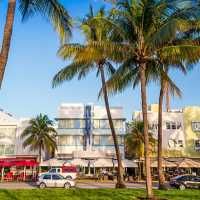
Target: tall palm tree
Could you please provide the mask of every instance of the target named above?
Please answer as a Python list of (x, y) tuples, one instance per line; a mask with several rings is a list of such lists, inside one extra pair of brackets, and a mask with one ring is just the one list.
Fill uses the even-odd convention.
[(123, 179), (123, 170), (120, 151), (119, 147), (116, 133), (111, 114), (106, 85), (105, 70), (110, 74), (114, 73), (114, 69), (111, 63), (106, 58), (104, 51), (95, 48), (90, 45), (96, 42), (105, 42), (111, 39), (112, 32), (107, 25), (103, 22), (98, 21), (94, 21), (95, 17), (106, 18), (105, 10), (102, 8), (98, 11), (96, 15), (94, 15), (92, 7), (90, 5), (90, 12), (83, 21), (81, 25), (81, 28), (85, 36), (86, 40), (86, 44), (82, 45), (78, 44), (67, 44), (62, 47), (59, 52), (59, 55), (65, 59), (73, 58), (73, 60), (71, 64), (64, 68), (56, 74), (53, 80), (53, 87), (54, 87), (66, 80), (71, 80), (74, 76), (78, 74), (78, 78), (80, 79), (86, 76), (92, 69), (97, 69), (97, 75), (99, 75), (100, 73), (103, 94), (107, 115), (114, 143), (118, 165), (118, 172), (116, 188), (124, 188), (125, 186)]
[[(133, 158), (137, 158), (139, 159), (138, 166), (139, 170), (139, 174), (138, 178), (141, 179), (141, 171), (142, 173), (141, 161), (144, 157), (144, 125), (143, 121), (133, 121), (128, 124), (128, 132), (125, 138), (125, 143), (128, 155), (132, 157)], [(152, 155), (154, 152), (154, 151), (156, 144), (156, 140), (153, 136), (151, 132), (149, 132), (150, 150)]]
[(28, 147), (31, 149), (29, 150), (38, 151), (39, 157), (39, 162), (43, 161), (42, 160), (42, 151), (46, 151), (48, 153), (52, 154), (57, 147), (56, 142), (56, 137), (55, 139), (56, 134), (56, 130), (51, 126), (53, 126), (53, 122), (49, 119), (47, 115), (45, 115), (39, 114), (35, 119), (31, 119), (29, 123), (29, 125), (23, 132), (21, 136), (22, 139), (24, 139), (23, 145), (24, 147)]
[[(168, 78), (165, 74), (163, 77), (163, 73), (161, 73), (159, 77), (160, 81), (159, 101), (158, 120), (158, 142), (157, 147), (158, 153), (157, 157), (158, 161), (158, 173), (159, 189), (166, 189), (165, 182), (165, 178), (163, 172), (162, 164), (163, 150), (162, 146), (163, 140), (162, 132), (163, 128), (162, 126), (163, 122), (162, 118), (163, 110), (163, 100), (165, 95), (168, 96), (170, 91), (172, 95), (177, 95), (175, 96), (181, 97), (181, 92), (179, 88), (171, 81), (170, 82)], [(161, 67), (165, 68), (163, 70), (167, 75), (168, 73), (169, 68), (173, 68), (177, 67), (179, 69), (183, 72), (186, 73), (186, 69), (185, 69), (184, 65), (180, 64), (179, 65), (163, 66)], [(169, 90), (170, 89), (172, 90)]]
[[(18, 0), (19, 2), (19, 9), (22, 15), (22, 20), (26, 20), (29, 17), (39, 13), (50, 21), (55, 29), (58, 33), (61, 39), (61, 41), (63, 41), (71, 35), (71, 19), (69, 15), (65, 9), (59, 2), (58, 0), (39, 0), (41, 1), (33, 0)], [(7, 14), (6, 21), (4, 28), (3, 38), (2, 45), (0, 52), (0, 87), (1, 87), (8, 58), (10, 47), (11, 40), (12, 36), (16, 4), (16, 0), (8, 0)]]
[[(166, 89), (166, 84), (169, 86), (171, 94), (179, 97), (181, 96), (181, 92), (180, 90), (170, 78), (166, 72), (166, 68), (168, 70), (169, 67), (174, 68), (176, 68), (186, 73), (186, 70), (183, 65), (179, 64), (180, 65), (173, 65), (165, 67), (164, 66), (160, 64), (155, 65), (147, 64), (147, 69), (145, 74), (146, 78), (146, 84), (147, 84), (151, 81), (157, 82), (160, 84), (159, 101), (158, 123), (158, 153), (159, 167), (161, 162), (163, 161), (159, 159), (162, 158), (162, 111), (163, 99)], [(126, 63), (126, 62), (121, 65), (118, 69), (106, 83), (107, 87), (109, 93), (121, 92), (125, 88), (130, 85), (134, 88), (139, 84), (140, 80), (139, 70), (138, 68), (134, 68), (134, 63), (130, 62)], [(160, 188), (164, 188), (164, 176), (162, 172), (162, 167), (159, 172), (159, 184)], [(161, 165), (162, 166), (162, 162)]]
[[(99, 49), (103, 49), (105, 54), (113, 61), (116, 61), (116, 56), (123, 55), (121, 60), (124, 64), (124, 68), (130, 68), (134, 74), (137, 69), (139, 72), (139, 79), (141, 90), (142, 109), (144, 125), (145, 151), (146, 184), (147, 188), (147, 197), (152, 198), (153, 197), (151, 173), (150, 168), (150, 156), (148, 131), (147, 108), (147, 103), (146, 84), (147, 80), (146, 73), (148, 66), (152, 66), (161, 65), (163, 61), (167, 60), (168, 61), (167, 65), (176, 63), (185, 60), (185, 57), (191, 61), (197, 62), (199, 60), (200, 48), (197, 42), (183, 38), (173, 43), (174, 39), (181, 36), (182, 32), (190, 30), (199, 26), (195, 14), (191, 11), (197, 9), (185, 2), (189, 1), (176, 1), (161, 0), (157, 1), (151, 0), (142, 0), (138, 1), (130, 0), (119, 0), (112, 12), (114, 20), (107, 22), (118, 30), (116, 34), (123, 39), (122, 42), (108, 42), (95, 43), (94, 46)], [(131, 83), (130, 79), (126, 79), (123, 85), (118, 84), (121, 89), (126, 85)], [(181, 9), (179, 6), (177, 2), (181, 3)], [(194, 14), (193, 18), (187, 17)]]

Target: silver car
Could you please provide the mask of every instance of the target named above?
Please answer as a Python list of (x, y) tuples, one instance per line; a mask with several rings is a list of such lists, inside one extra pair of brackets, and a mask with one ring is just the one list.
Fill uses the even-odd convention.
[(58, 187), (65, 188), (67, 189), (75, 186), (75, 182), (72, 180), (65, 179), (62, 175), (58, 174), (47, 173), (45, 174), (41, 174), (43, 175), (39, 176), (38, 181), (36, 183), (38, 187), (39, 185), (39, 188), (43, 189), (47, 187)]

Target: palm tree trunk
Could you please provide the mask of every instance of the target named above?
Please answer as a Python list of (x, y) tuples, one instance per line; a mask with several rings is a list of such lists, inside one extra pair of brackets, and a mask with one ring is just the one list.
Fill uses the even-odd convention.
[(139, 159), (138, 166), (138, 180), (139, 182), (142, 178), (142, 170), (141, 159)]
[(165, 178), (163, 173), (162, 162), (162, 116), (163, 108), (162, 110), (163, 104), (163, 100), (165, 87), (165, 83), (164, 80), (161, 80), (161, 85), (159, 97), (159, 104), (158, 121), (158, 158), (157, 156), (158, 162), (158, 173), (159, 185), (159, 189), (165, 189)]
[(144, 128), (144, 144), (145, 162), (146, 179), (147, 197), (149, 199), (153, 198), (152, 182), (150, 163), (150, 155), (149, 144), (148, 127), (147, 110), (147, 103), (146, 86), (146, 74), (145, 76), (146, 64), (144, 63), (140, 63), (139, 70), (141, 86), (141, 91), (142, 109), (143, 118)]
[(118, 165), (117, 171), (118, 171), (117, 181), (116, 188), (124, 188), (126, 187), (123, 180), (123, 170), (121, 156), (120, 152), (117, 138), (111, 114), (110, 109), (108, 98), (107, 90), (106, 85), (104, 72), (103, 65), (101, 64), (99, 64), (99, 68), (101, 75), (102, 85), (103, 93), (105, 104), (106, 109), (109, 122), (109, 124), (111, 131), (114, 143), (116, 154)]
[[(42, 161), (42, 144), (40, 144), (39, 149), (39, 163), (40, 165)], [(41, 168), (39, 164), (39, 174), (41, 173)]]
[(4, 31), (3, 38), (2, 46), (0, 54), (0, 89), (2, 84), (2, 83), (4, 75), (6, 65), (8, 60), (8, 56), (9, 52), (11, 39), (12, 35), (14, 19), (16, 3), (16, 0), (9, 0), (8, 4), (7, 13), (6, 22), (4, 27)]
[(166, 85), (166, 94), (165, 92), (166, 98), (166, 111), (169, 112), (170, 110), (170, 100), (169, 87), (167, 83)]

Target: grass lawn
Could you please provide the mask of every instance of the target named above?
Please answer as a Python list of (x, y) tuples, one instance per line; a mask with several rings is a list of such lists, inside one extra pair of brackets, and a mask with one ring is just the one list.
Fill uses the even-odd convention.
[[(145, 191), (140, 189), (123, 189), (119, 190), (111, 189), (72, 189), (68, 190), (62, 189), (47, 189), (41, 190), (37, 189), (29, 190), (31, 189), (27, 189), (25, 190), (0, 190), (0, 200), (133, 200), (138, 198), (136, 197), (141, 197), (145, 196)], [(164, 198), (170, 200), (199, 200), (200, 198), (200, 190), (186, 190), (182, 191), (178, 190), (170, 190), (168, 191), (155, 191), (155, 192), (158, 198), (159, 197)]]

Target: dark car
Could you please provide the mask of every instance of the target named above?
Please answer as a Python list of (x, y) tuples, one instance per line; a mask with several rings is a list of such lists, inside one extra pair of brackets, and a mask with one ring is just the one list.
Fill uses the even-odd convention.
[(200, 177), (193, 175), (180, 175), (175, 177), (170, 180), (170, 186), (173, 187), (177, 188), (181, 190), (183, 190), (187, 188), (195, 188), (200, 189)]

